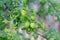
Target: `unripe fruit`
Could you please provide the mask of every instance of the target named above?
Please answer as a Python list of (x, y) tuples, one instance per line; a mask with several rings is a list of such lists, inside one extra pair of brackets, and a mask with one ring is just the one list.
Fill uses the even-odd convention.
[(30, 26), (32, 28), (36, 27), (35, 26), (35, 23), (31, 23)]
[(26, 15), (26, 11), (24, 10), (21, 11), (21, 16), (25, 16)]
[(34, 20), (34, 16), (31, 16), (31, 19)]
[(26, 27), (24, 28), (28, 28), (30, 24), (29, 21), (26, 21), (24, 26)]

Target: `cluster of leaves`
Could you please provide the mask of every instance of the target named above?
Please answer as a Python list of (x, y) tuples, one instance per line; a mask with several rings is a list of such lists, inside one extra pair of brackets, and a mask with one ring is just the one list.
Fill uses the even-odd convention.
[(49, 29), (47, 32), (44, 32), (44, 36), (48, 39), (46, 40), (60, 40), (59, 36), (60, 37), (58, 34), (60, 34), (53, 28), (49, 26), (48, 30)]
[(22, 34), (21, 33), (17, 34), (13, 34), (9, 33), (2, 31), (4, 32), (0, 32), (0, 40), (29, 40), (31, 39), (27, 38)]
[[(55, 2), (52, 2), (51, 0), (50, 1), (49, 0), (39, 0), (39, 3), (40, 3), (40, 7), (39, 7), (38, 12), (35, 12), (33, 9), (30, 10), (30, 7), (29, 8), (31, 1), (33, 4), (34, 0), (32, 1), (32, 0), (0, 0), (0, 29), (2, 32), (0, 32), (1, 35), (0, 35), (0, 38), (1, 40), (5, 40), (6, 39), (6, 40), (20, 40), (23, 39), (23, 40), (31, 40), (24, 37), (24, 35), (21, 35), (20, 33), (18, 33), (18, 31), (17, 31), (19, 28), (22, 27), (22, 30), (26, 30), (27, 31), (27, 33), (32, 33), (33, 32), (33, 36), (34, 36), (34, 38), (37, 38), (37, 35), (36, 32), (38, 32), (40, 30), (44, 31), (45, 29), (44, 28), (43, 22), (36, 20), (36, 16), (39, 16), (41, 18), (42, 17), (42, 18), (45, 18), (45, 16), (47, 16), (47, 15), (55, 15), (57, 18), (60, 19), (59, 17), (60, 13), (58, 11), (59, 8), (60, 8), (59, 4)], [(50, 29), (49, 32), (43, 35), (45, 38), (47, 38), (48, 40), (52, 40), (52, 39), (50, 39), (51, 38), (51, 35), (55, 36), (53, 34), (56, 34), (56, 33), (51, 34), (51, 32), (55, 32), (55, 31), (51, 31)], [(48, 2), (48, 4), (47, 7), (44, 7), (45, 5)], [(17, 32), (12, 32), (13, 30)], [(56, 12), (55, 14), (54, 12)], [(47, 37), (49, 35), (49, 37)], [(53, 40), (55, 40), (54, 38)], [(12, 21), (12, 24), (11, 21)], [(49, 34), (47, 35), (47, 34)], [(3, 36), (3, 35), (5, 35)], [(57, 13), (58, 13), (58, 14)], [(12, 30), (12, 31), (11, 31)], [(45, 32), (44, 32), (45, 33)], [(57, 39), (56, 40), (57, 40)]]

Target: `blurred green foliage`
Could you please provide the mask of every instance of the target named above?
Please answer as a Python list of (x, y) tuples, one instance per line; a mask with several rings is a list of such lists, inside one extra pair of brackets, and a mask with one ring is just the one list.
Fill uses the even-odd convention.
[[(60, 3), (58, 3), (56, 1), (53, 1), (53, 0), (38, 0), (39, 4), (40, 7), (38, 8), (38, 11), (36, 12), (34, 11), (34, 9), (32, 9), (30, 10), (30, 5), (31, 3), (34, 3), (35, 0), (0, 0), (0, 30), (1, 32), (0, 32), (0, 40), (30, 40), (30, 39), (25, 37), (24, 35), (19, 33), (18, 30), (21, 27), (22, 24), (24, 27), (22, 28), (22, 30), (26, 30), (27, 31), (27, 33), (33, 33), (33, 35), (32, 35), (36, 39), (38, 36), (35, 32), (38, 32), (39, 30), (42, 30), (43, 32), (42, 34), (43, 34), (43, 37), (45, 37), (47, 40), (60, 40), (59, 38), (59, 36), (57, 36), (58, 35), (58, 32), (56, 32), (56, 30), (52, 28), (49, 28), (49, 29), (47, 33), (45, 33), (46, 31), (45, 31), (45, 28), (43, 22), (36, 20), (36, 18), (35, 18), (37, 16), (44, 19), (48, 15), (56, 16), (58, 18), (56, 20), (60, 22), (60, 12), (59, 13), (60, 5), (59, 5)], [(45, 5), (47, 3), (46, 7), (44, 7)], [(13, 22), (11, 23), (11, 21)], [(11, 31), (11, 30), (13, 30)], [(47, 2), (48, 2), (48, 3)], [(13, 32), (12, 32), (13, 31)], [(15, 32), (14, 32), (15, 31)]]

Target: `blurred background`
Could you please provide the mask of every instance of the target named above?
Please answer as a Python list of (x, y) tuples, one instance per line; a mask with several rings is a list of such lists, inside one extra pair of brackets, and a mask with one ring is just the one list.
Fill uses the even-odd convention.
[[(49, 14), (49, 10), (45, 8), (48, 8), (49, 3), (47, 2), (44, 4), (44, 6), (39, 3), (39, 0), (33, 0), (33, 3), (32, 0), (31, 0), (31, 3), (26, 5), (25, 3), (21, 2), (21, 4), (19, 3), (19, 1), (22, 1), (22, 0), (19, 0), (19, 1), (15, 1), (15, 0), (13, 0), (13, 1), (11, 0), (10, 1), (12, 1), (12, 2), (9, 2), (9, 0), (4, 1), (4, 6), (3, 3), (1, 2), (1, 0), (0, 0), (0, 5), (3, 5), (3, 7), (0, 7), (0, 15), (1, 17), (0, 17), (0, 28), (1, 30), (0, 30), (1, 32), (0, 32), (1, 34), (0, 34), (0, 38), (1, 38), (2, 35), (3, 35), (3, 37), (6, 36), (4, 32), (4, 35), (2, 34), (2, 31), (7, 33), (9, 36), (6, 37), (10, 40), (12, 40), (14, 38), (14, 40), (20, 40), (18, 39), (19, 37), (18, 37), (19, 35), (15, 35), (16, 34), (22, 33), (24, 35), (24, 37), (23, 36), (21, 40), (24, 40), (23, 38), (26, 37), (26, 38), (30, 38), (30, 40), (56, 40), (54, 38), (57, 38), (58, 35), (57, 34), (60, 34), (60, 13), (58, 14), (58, 12), (57, 13), (55, 11), (53, 12), (53, 8), (50, 8), (51, 10), (50, 12), (52, 12), (52, 13)], [(37, 13), (38, 16), (34, 16), (35, 17), (35, 20), (40, 21), (43, 23), (42, 26), (44, 26), (45, 30), (43, 31), (41, 29), (39, 31), (38, 30), (36, 34), (37, 34), (37, 36), (36, 35), (33, 37), (32, 34), (35, 34), (34, 32), (32, 32), (30, 34), (26, 32), (29, 30), (29, 28), (26, 29), (26, 30), (21, 30), (24, 29), (23, 27), (24, 27), (24, 23), (26, 23), (26, 21), (25, 20), (27, 19), (27, 20), (29, 19), (30, 20), (28, 17), (31, 16), (32, 14), (29, 14), (29, 12), (31, 13), (31, 12), (36, 14)], [(23, 16), (26, 15), (24, 13), (28, 13), (29, 14), (29, 16), (26, 17), (21, 17), (21, 15), (20, 14), (23, 13)], [(59, 18), (55, 16), (55, 14), (52, 14), (55, 13), (59, 15)], [(59, 4), (60, 5), (60, 0), (56, 0), (56, 2), (58, 2)], [(30, 25), (28, 21), (26, 25), (28, 25), (30, 27)], [(39, 27), (31, 30), (39, 29)], [(55, 2), (53, 0), (50, 1), (53, 2), (51, 4)], [(50, 37), (51, 39), (46, 39), (46, 37), (49, 38)], [(20, 22), (21, 22), (21, 24), (23, 24), (23, 25), (20, 26)], [(56, 19), (59, 19), (59, 21), (56, 21)], [(43, 11), (41, 12), (41, 10), (40, 9), (42, 9)], [(18, 27), (15, 29), (15, 27), (14, 26)], [(23, 12), (21, 12), (23, 8)], [(28, 8), (28, 5), (29, 5), (29, 8)], [(60, 8), (60, 6), (59, 6), (59, 8), (58, 8), (60, 10), (59, 8)], [(33, 11), (30, 11), (30, 10), (33, 10)], [(20, 17), (21, 17), (21, 20), (20, 20)], [(4, 25), (4, 22), (6, 25)], [(38, 25), (35, 25), (37, 27)], [(58, 33), (55, 33), (57, 31)], [(49, 33), (46, 33), (46, 32), (49, 32)], [(40, 14), (38, 13), (41, 12)], [(33, 20), (34, 18), (32, 17)], [(57, 36), (55, 37), (56, 34)], [(27, 3), (29, 3), (29, 1)], [(47, 14), (45, 14), (46, 12)], [(3, 24), (4, 26), (2, 26)], [(5, 28), (5, 26), (7, 27)], [(42, 29), (44, 28), (42, 27)], [(11, 33), (10, 35), (9, 33)], [(43, 37), (42, 35), (44, 35)], [(46, 36), (45, 38), (44, 36)], [(15, 39), (15, 38), (17, 38), (17, 39)], [(26, 0), (25, 1), (23, 0), (25, 2)], [(24, 39), (27, 40), (27, 39)], [(14, 2), (16, 2), (14, 3)], [(56, 5), (57, 6), (57, 4)], [(24, 5), (22, 6), (22, 5)], [(25, 6), (23, 7), (23, 6)], [(29, 9), (27, 10), (27, 9)], [(2, 10), (4, 10), (2, 11)], [(16, 10), (18, 10), (16, 11)], [(33, 11), (35, 11), (33, 12)], [(16, 13), (14, 14), (14, 13)], [(33, 14), (33, 15), (35, 15)], [(15, 18), (15, 17), (17, 17)], [(12, 18), (10, 19), (10, 18)], [(1, 19), (3, 19), (1, 20)], [(6, 20), (6, 19), (8, 19)], [(2, 20), (4, 20), (2, 21)], [(10, 21), (8, 22), (8, 21)], [(22, 21), (24, 21), (22, 22)], [(52, 28), (54, 28), (52, 29)], [(16, 37), (16, 36), (18, 36)], [(37, 37), (37, 36), (39, 36)], [(52, 36), (54, 36), (52, 37)], [(0, 39), (0, 40), (2, 40)], [(3, 39), (3, 40), (5, 40)], [(6, 1), (7, 1), (7, 2)], [(17, 2), (17, 3), (16, 3)], [(53, 6), (53, 5), (52, 5)], [(40, 10), (40, 11), (39, 10)], [(59, 11), (60, 12), (60, 11)], [(48, 13), (47, 12), (48, 12)], [(26, 19), (25, 18), (26, 18)], [(28, 19), (27, 19), (28, 18)], [(34, 22), (34, 21), (33, 21)], [(7, 25), (8, 24), (8, 25)], [(28, 24), (29, 24), (29, 25)], [(7, 26), (6, 26), (7, 25)], [(7, 29), (8, 28), (8, 29)], [(11, 32), (10, 32), (11, 31)], [(41, 34), (41, 35), (40, 35)], [(14, 36), (15, 35), (15, 36)], [(12, 36), (13, 36), (13, 37)], [(35, 37), (35, 38), (34, 37)], [(54, 37), (54, 38), (53, 38)], [(59, 37), (60, 38), (60, 37)], [(58, 39), (57, 39), (58, 40)], [(60, 39), (59, 40), (60, 40)]]

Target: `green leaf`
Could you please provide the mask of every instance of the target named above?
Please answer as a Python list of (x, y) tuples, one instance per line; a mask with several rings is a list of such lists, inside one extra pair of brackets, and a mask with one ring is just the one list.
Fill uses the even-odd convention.
[(16, 34), (11, 38), (14, 40), (21, 40), (23, 36), (22, 34)]
[(33, 35), (34, 39), (37, 39), (38, 37), (38, 35), (34, 34)]

